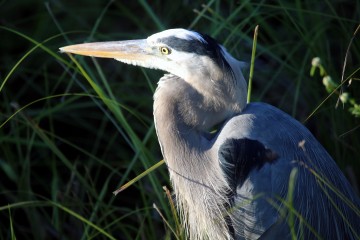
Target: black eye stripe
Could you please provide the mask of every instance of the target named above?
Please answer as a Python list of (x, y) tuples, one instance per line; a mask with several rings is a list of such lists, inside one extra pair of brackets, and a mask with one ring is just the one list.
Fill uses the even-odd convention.
[(214, 39), (207, 35), (198, 33), (204, 41), (202, 41), (199, 39), (186, 39), (180, 38), (173, 36), (162, 38), (160, 41), (175, 50), (185, 52), (192, 53), (203, 56), (207, 56), (213, 60), (220, 67), (227, 70), (231, 74), (233, 74), (230, 66), (224, 56), (223, 51), (220, 45)]
[(205, 47), (202, 45), (207, 45), (207, 43), (203, 43), (197, 40), (188, 40), (175, 37), (169, 37), (162, 39), (161, 43), (162, 42), (165, 43), (169, 46), (178, 51), (189, 52), (195, 53), (199, 55), (207, 55), (206, 52), (207, 52)]
[(216, 61), (220, 60), (223, 61), (225, 60), (223, 56), (222, 50), (219, 44), (212, 38), (207, 35), (201, 35), (201, 36), (204, 40), (205, 41), (201, 41), (197, 39), (184, 39), (176, 37), (173, 36), (161, 39), (161, 41), (175, 50), (180, 51), (192, 53), (199, 55), (207, 56)]

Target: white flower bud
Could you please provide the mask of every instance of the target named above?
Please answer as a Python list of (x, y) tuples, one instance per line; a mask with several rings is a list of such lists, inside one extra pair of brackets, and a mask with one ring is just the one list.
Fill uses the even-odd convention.
[(321, 65), (321, 59), (318, 57), (314, 57), (316, 58), (313, 58), (311, 64), (313, 65), (311, 66), (318, 67)]

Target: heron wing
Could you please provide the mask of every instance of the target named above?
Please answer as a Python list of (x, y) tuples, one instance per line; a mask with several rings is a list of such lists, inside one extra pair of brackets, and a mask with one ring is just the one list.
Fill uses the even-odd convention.
[[(300, 217), (295, 218), (296, 227), (295, 232), (306, 239), (322, 236), (326, 239), (332, 236), (337, 236), (341, 239), (355, 239), (359, 236), (360, 222), (358, 211), (360, 206), (359, 199), (355, 194), (343, 174), (326, 151), (305, 127), (294, 119), (280, 110), (267, 104), (259, 103), (252, 103), (247, 106), (241, 114), (230, 119), (223, 127), (214, 140), (214, 146), (217, 147), (219, 162), (233, 192), (229, 195), (232, 205), (230, 209), (232, 224), (238, 239), (256, 239), (265, 234), (265, 236), (290, 236), (288, 217), (290, 212)], [(294, 168), (298, 169), (292, 199), (288, 202), (288, 195), (290, 173)], [(293, 204), (293, 210), (285, 206), (287, 203)]]

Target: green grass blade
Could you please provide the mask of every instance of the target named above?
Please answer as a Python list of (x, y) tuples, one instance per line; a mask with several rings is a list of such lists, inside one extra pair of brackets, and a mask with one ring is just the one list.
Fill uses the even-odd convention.
[(250, 68), (249, 79), (248, 88), (247, 99), (247, 103), (250, 103), (251, 97), (252, 86), (252, 82), (254, 70), (255, 59), (256, 53), (256, 47), (257, 43), (258, 31), (259, 26), (258, 25), (255, 27), (254, 36), (252, 51), (251, 60)]
[(113, 192), (114, 195), (116, 195), (126, 189), (145, 176), (146, 176), (153, 171), (165, 163), (164, 160), (162, 160), (152, 166), (148, 169), (142, 173), (138, 175), (134, 178), (122, 186), (118, 189)]

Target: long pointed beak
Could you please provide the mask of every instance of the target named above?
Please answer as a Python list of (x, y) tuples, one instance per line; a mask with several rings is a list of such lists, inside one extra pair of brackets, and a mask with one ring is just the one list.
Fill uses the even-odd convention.
[(90, 56), (104, 58), (113, 58), (119, 60), (141, 62), (146, 61), (150, 56), (151, 50), (147, 43), (145, 39), (139, 40), (114, 41), (106, 42), (99, 42), (79, 44), (67, 46), (60, 48), (60, 51), (63, 52), (72, 53), (86, 56)]

